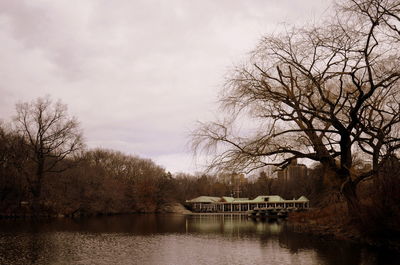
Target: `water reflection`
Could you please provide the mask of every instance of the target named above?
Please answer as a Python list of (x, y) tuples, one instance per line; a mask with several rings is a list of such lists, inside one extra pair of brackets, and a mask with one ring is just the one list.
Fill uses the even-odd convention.
[(0, 264), (366, 264), (398, 264), (400, 260), (398, 254), (371, 249), (344, 242), (323, 239), (295, 233), (283, 222), (256, 222), (240, 216), (194, 216), (188, 217), (176, 215), (135, 215), (80, 219), (67, 219), (37, 222), (21, 221), (0, 221)]

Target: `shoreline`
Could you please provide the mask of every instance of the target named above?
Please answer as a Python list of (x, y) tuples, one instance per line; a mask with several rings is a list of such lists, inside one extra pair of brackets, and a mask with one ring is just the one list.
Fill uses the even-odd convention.
[(290, 216), (287, 220), (287, 225), (295, 232), (303, 234), (307, 234), (324, 238), (331, 238), (337, 240), (341, 240), (354, 243), (366, 245), (371, 247), (382, 248), (386, 248), (400, 253), (400, 239), (398, 238), (393, 240), (393, 239), (382, 237), (372, 237), (366, 234), (361, 231), (354, 225), (349, 224), (345, 225), (340, 225), (338, 224), (334, 225), (320, 224), (312, 220), (301, 220), (303, 221), (293, 220)]

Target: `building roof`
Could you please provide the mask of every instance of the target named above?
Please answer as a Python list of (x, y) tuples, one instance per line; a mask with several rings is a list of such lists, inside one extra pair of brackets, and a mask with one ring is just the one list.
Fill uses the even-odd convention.
[(274, 202), (272, 203), (279, 202), (284, 202), (285, 200), (281, 197), (277, 195), (271, 195), (267, 196), (261, 195), (263, 196), (259, 196), (252, 200), (250, 201), (253, 202)]
[(193, 199), (185, 201), (187, 202), (194, 203), (209, 203), (218, 202), (222, 199), (220, 197), (204, 196), (200, 196)]
[(224, 196), (221, 198), (221, 201), (229, 202), (233, 202), (235, 199), (236, 198)]
[(224, 196), (223, 197), (201, 196), (195, 198), (190, 200), (186, 200), (186, 202), (191, 203), (213, 203), (218, 202), (239, 203), (258, 203), (273, 202), (271, 203), (288, 202), (292, 203), (299, 202), (308, 202), (309, 200), (304, 196), (302, 196), (296, 200), (297, 199), (290, 200), (286, 200), (281, 197), (277, 195), (262, 195), (250, 200), (248, 199), (250, 198), (236, 198)]
[(310, 201), (307, 199), (309, 198), (304, 197), (306, 196), (302, 196), (298, 199), (297, 200), (297, 201), (306, 202)]
[(249, 201), (249, 198), (238, 198), (223, 196), (220, 201), (223, 202), (243, 202), (241, 201), (245, 202)]

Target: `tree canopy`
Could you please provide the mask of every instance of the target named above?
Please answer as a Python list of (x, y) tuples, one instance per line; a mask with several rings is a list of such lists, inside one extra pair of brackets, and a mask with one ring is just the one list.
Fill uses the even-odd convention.
[[(221, 106), (226, 115), (223, 121), (203, 123), (193, 133), (193, 147), (196, 152), (214, 153), (213, 159), (210, 164), (210, 168), (248, 171), (268, 165), (283, 167), (296, 157), (321, 162), (331, 173), (333, 182), (337, 183), (348, 200), (353, 203), (356, 199), (355, 187), (362, 180), (375, 174), (387, 158), (395, 154), (400, 146), (399, 130), (400, 118), (400, 91), (399, 87), (400, 69), (399, 29), (400, 21), (400, 1), (374, 0), (353, 0), (339, 2), (334, 16), (319, 25), (288, 29), (286, 32), (264, 36), (245, 65), (236, 68), (227, 82), (220, 100)], [(352, 170), (355, 154), (372, 163), (371, 170), (357, 174)], [(237, 126), (244, 120), (250, 120), (253, 127), (252, 133), (238, 133)]]
[(26, 146), (28, 160), (33, 166), (34, 176), (29, 172), (33, 168), (25, 167), (21, 167), (27, 177), (32, 193), (36, 199), (40, 197), (42, 182), (45, 174), (64, 171), (68, 167), (66, 163), (59, 163), (83, 149), (82, 133), (77, 121), (74, 117), (70, 117), (67, 112), (67, 106), (63, 104), (59, 101), (55, 103), (48, 97), (44, 98), (39, 98), (31, 102), (19, 103), (16, 106), (17, 113), (14, 119), (17, 132), (24, 141), (23, 142)]

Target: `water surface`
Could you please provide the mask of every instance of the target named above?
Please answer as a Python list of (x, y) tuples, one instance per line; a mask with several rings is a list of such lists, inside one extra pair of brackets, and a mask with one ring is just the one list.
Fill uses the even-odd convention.
[(36, 222), (28, 221), (0, 221), (0, 264), (141, 264), (218, 264), (324, 264), (363, 264), (367, 265), (382, 264), (400, 264), (400, 255), (388, 251), (375, 249), (340, 241), (329, 240), (296, 233), (290, 230), (284, 222), (256, 222), (240, 216), (190, 216), (168, 215), (132, 215), (128, 216), (101, 217), (81, 219), (66, 219)]

